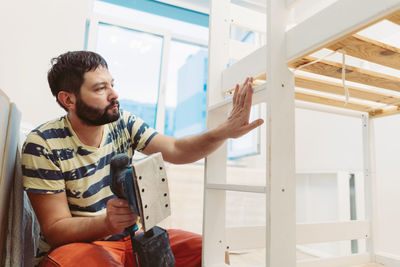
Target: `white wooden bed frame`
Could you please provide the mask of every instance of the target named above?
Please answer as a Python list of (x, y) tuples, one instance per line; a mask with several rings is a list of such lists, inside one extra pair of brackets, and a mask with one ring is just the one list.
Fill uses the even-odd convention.
[[(375, 224), (375, 176), (373, 118), (400, 113), (400, 98), (390, 91), (400, 92), (400, 78), (380, 73), (347, 66), (346, 80), (377, 87), (374, 92), (355, 86), (348, 86), (351, 98), (347, 105), (343, 97), (344, 91), (341, 83), (328, 82), (324, 77), (341, 78), (341, 65), (324, 59), (301, 70), (321, 75), (321, 79), (310, 78), (294, 74), (291, 70), (314, 60), (309, 55), (323, 48), (345, 51), (347, 55), (400, 70), (400, 49), (358, 36), (357, 32), (384, 19), (400, 25), (400, 0), (339, 0), (287, 31), (289, 12), (297, 0), (267, 0), (267, 12), (263, 14), (232, 4), (227, 0), (211, 0), (210, 23), (208, 98), (207, 127), (211, 128), (224, 121), (231, 106), (231, 98), (226, 98), (226, 93), (250, 75), (266, 82), (256, 83), (253, 104), (267, 103), (267, 133), (266, 186), (244, 186), (227, 183), (226, 146), (222, 147), (206, 159), (204, 194), (203, 239), (203, 266), (224, 266), (226, 246), (235, 246), (232, 240), (240, 240), (241, 246), (266, 247), (266, 267), (277, 267), (350, 266), (378, 262), (384, 263), (388, 266), (400, 266), (399, 260), (376, 254), (374, 244)], [(334, 223), (306, 224), (296, 225), (294, 129), (296, 106), (362, 118), (366, 221), (345, 221)], [(252, 192), (266, 195), (266, 227), (225, 228), (226, 191)], [(367, 239), (367, 253), (354, 254), (345, 257), (296, 262), (296, 244), (337, 241), (338, 240)], [(245, 55), (253, 48), (230, 39), (229, 33), (231, 24), (266, 34), (267, 45), (259, 48), (227, 68), (227, 64), (234, 55)], [(294, 88), (307, 88), (306, 92)], [(340, 98), (330, 96), (335, 93)]]

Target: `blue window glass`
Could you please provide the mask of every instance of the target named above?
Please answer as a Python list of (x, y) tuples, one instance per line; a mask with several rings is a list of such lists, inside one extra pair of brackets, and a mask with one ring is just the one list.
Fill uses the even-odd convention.
[(155, 128), (157, 102), (159, 89), (160, 69), (162, 52), (163, 38), (156, 35), (106, 24), (100, 23), (98, 29), (97, 38), (97, 51), (107, 60), (111, 74), (115, 81), (115, 88), (119, 95), (120, 107), (140, 117), (150, 125)]
[(166, 94), (165, 134), (179, 137), (191, 135), (202, 132), (206, 129), (207, 79), (208, 49), (204, 47), (179, 41), (173, 40), (171, 43), (170, 50)]

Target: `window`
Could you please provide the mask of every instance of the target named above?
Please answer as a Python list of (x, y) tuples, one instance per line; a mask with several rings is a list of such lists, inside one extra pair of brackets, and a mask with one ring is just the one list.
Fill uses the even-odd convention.
[[(115, 80), (115, 87), (119, 95), (121, 108), (138, 116), (161, 133), (172, 136), (181, 137), (200, 133), (206, 129), (208, 49), (208, 15), (169, 6), (163, 3), (141, 0), (129, 2), (121, 2), (110, 0), (94, 1), (93, 10), (94, 14), (90, 22), (87, 48), (98, 52), (108, 61), (110, 72)], [(243, 137), (228, 142), (228, 158), (237, 160), (244, 156), (260, 153), (259, 129)], [(238, 28), (233, 28), (231, 38), (257, 46), (263, 38), (255, 33)], [(260, 108), (256, 106), (252, 112), (257, 118), (260, 112)], [(159, 9), (155, 10), (155, 5), (160, 5)]]
[[(205, 130), (206, 106), (207, 62), (208, 52), (207, 48), (208, 40), (208, 28), (202, 25), (188, 23), (189, 19), (183, 21), (148, 13), (142, 11), (115, 5), (101, 1), (95, 1), (94, 6), (95, 16), (91, 19), (88, 42), (88, 49), (99, 52), (108, 62), (110, 71), (115, 80), (115, 87), (119, 95), (121, 108), (135, 114), (162, 133), (178, 137), (190, 135)], [(147, 1), (141, 1), (141, 9), (157, 3)], [(179, 8), (178, 16), (182, 12)]]
[(206, 92), (207, 84), (207, 66), (208, 51), (206, 47), (177, 40), (171, 41), (169, 61), (166, 93), (166, 107), (165, 130), (165, 134), (180, 137), (195, 134), (206, 130), (206, 110), (207, 96)]
[(120, 104), (122, 109), (130, 112), (140, 117), (151, 126), (155, 127), (156, 110), (159, 88), (162, 47), (163, 40), (161, 36), (102, 23), (100, 23), (98, 28), (96, 49), (108, 62), (110, 71), (115, 81), (115, 87), (119, 95)]

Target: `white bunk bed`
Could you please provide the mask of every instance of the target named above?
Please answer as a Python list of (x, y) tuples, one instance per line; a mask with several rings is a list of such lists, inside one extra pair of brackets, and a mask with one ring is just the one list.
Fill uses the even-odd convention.
[[(253, 104), (266, 103), (266, 159), (265, 186), (228, 184), (227, 179), (227, 165), (226, 146), (222, 147), (206, 159), (204, 194), (203, 239), (203, 266), (224, 266), (227, 247), (244, 246), (265, 247), (266, 266), (273, 267), (353, 266), (383, 261), (388, 266), (400, 266), (400, 262), (395, 259), (384, 259), (375, 253), (374, 240), (375, 228), (375, 173), (373, 127), (374, 118), (400, 113), (400, 78), (390, 74), (361, 67), (379, 65), (400, 71), (400, 49), (360, 35), (360, 31), (372, 27), (384, 20), (400, 25), (400, 0), (338, 0), (302, 22), (287, 30), (290, 14), (297, 0), (267, 0), (266, 12), (258, 12), (233, 4), (228, 0), (211, 0), (209, 58), (208, 101), (208, 128), (214, 127), (225, 119), (231, 107), (231, 99), (228, 95), (234, 86), (249, 76), (255, 77)], [(294, 111), (297, 106), (362, 118), (365, 207), (365, 221), (342, 221), (335, 223), (305, 224), (296, 225), (296, 194), (294, 140)], [(248, 192), (266, 195), (266, 227), (248, 227), (229, 229), (225, 225), (226, 191)], [(308, 243), (366, 239), (367, 252), (342, 257), (296, 261), (296, 245)], [(231, 24), (266, 35), (266, 45), (255, 50), (251, 46), (230, 39)], [(337, 51), (346, 61), (355, 59), (364, 62), (358, 67), (350, 66), (344, 62), (317, 58), (328, 51)], [(227, 68), (231, 58), (242, 58)], [(346, 86), (350, 97), (346, 100)]]

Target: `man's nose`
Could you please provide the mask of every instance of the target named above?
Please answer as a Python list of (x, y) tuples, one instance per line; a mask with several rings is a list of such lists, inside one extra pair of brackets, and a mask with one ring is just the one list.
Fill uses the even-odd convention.
[(118, 99), (118, 95), (115, 89), (113, 88), (112, 87), (109, 95), (109, 100), (114, 100)]

